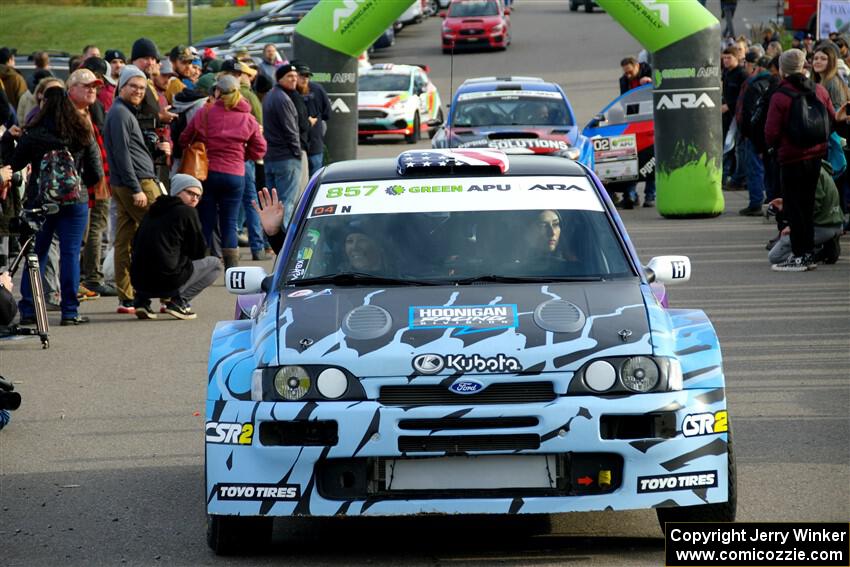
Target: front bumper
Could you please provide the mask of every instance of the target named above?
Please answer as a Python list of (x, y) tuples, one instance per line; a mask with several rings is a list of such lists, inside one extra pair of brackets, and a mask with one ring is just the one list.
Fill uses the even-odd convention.
[[(726, 409), (722, 388), (607, 398), (588, 396), (563, 396), (550, 403), (453, 406), (390, 407), (373, 401), (300, 403), (234, 401), (208, 401), (206, 415), (207, 423), (234, 424), (238, 434), (250, 423), (254, 438), (231, 436), (228, 444), (206, 442), (207, 509), (209, 514), (290, 516), (295, 515), (407, 515), (423, 513), (555, 513), (580, 511), (641, 509), (723, 502), (727, 500), (727, 433), (716, 433), (684, 438), (680, 426), (687, 415)], [(403, 443), (418, 434), (425, 442), (440, 436), (495, 438), (517, 434), (539, 438), (533, 449), (479, 451), (468, 447), (464, 455), (548, 455), (561, 464), (580, 463), (583, 471), (560, 471), (567, 483), (549, 490), (538, 491), (519, 488), (452, 490), (440, 492), (397, 492), (375, 489), (376, 477), (361, 479), (343, 469), (338, 478), (351, 474), (352, 492), (329, 490), (327, 467), (360, 463), (365, 471), (389, 460), (441, 456), (446, 452), (420, 452)], [(260, 444), (263, 422), (335, 423), (333, 442), (319, 441), (313, 446), (271, 446)], [(674, 428), (663, 437), (620, 439), (602, 438), (603, 416), (662, 414), (671, 417)], [(453, 416), (472, 419), (536, 418), (536, 425), (521, 428), (412, 431), (402, 428), (402, 420), (444, 419)], [(596, 459), (614, 475), (609, 488), (580, 486), (573, 481)], [(663, 480), (678, 476), (692, 483), (666, 490)], [(711, 472), (713, 481), (693, 484)], [(372, 489), (355, 487), (361, 482), (372, 482)], [(603, 478), (589, 475), (594, 483)]]
[(457, 49), (465, 47), (489, 47), (494, 49), (507, 47), (507, 36), (505, 33), (493, 34), (486, 34), (470, 35), (452, 34), (448, 35), (442, 34), (442, 49)]

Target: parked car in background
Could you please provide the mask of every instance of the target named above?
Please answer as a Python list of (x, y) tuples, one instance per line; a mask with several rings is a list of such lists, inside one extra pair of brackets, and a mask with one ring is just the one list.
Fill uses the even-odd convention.
[(427, 4), (428, 0), (414, 0), (410, 6), (406, 9), (398, 19), (405, 25), (410, 25), (419, 23), (428, 16), (429, 9)]
[(590, 13), (594, 11), (594, 8), (598, 7), (598, 4), (593, 0), (569, 0), (569, 9), (574, 12), (578, 11), (579, 7), (583, 7), (586, 12)]
[(592, 140), (594, 151), (594, 167), (597, 175), (611, 192), (620, 192), (618, 185), (625, 183), (635, 183), (652, 179), (655, 173), (653, 104), (653, 85), (647, 84), (628, 91), (615, 99), (590, 120), (583, 130), (583, 135)]
[(285, 24), (283, 25), (271, 25), (257, 29), (241, 38), (234, 43), (220, 48), (216, 50), (217, 56), (224, 58), (240, 50), (246, 50), (253, 57), (261, 58), (265, 44), (274, 43), (281, 55), (289, 59), (293, 57), (292, 44), (292, 38), (295, 28), (294, 24)]
[(319, 0), (295, 0), (295, 1), (256, 20), (240, 28), (233, 30), (227, 30), (222, 34), (205, 38), (194, 44), (197, 48), (223, 48), (239, 44), (248, 34), (252, 34), (261, 29), (270, 26), (280, 26), (286, 24), (296, 25), (313, 7), (318, 4)]
[(432, 141), (433, 148), (480, 148), (497, 149), (510, 154), (522, 154), (553, 155), (578, 161), (592, 168), (594, 155), (591, 141), (578, 130), (572, 108), (566, 95), (559, 85), (534, 77), (511, 76), (507, 77), (484, 77), (467, 80), (457, 89), (445, 123), (436, 133)]
[[(63, 80), (67, 79), (69, 72), (68, 65), (71, 54), (67, 52), (55, 50), (39, 50), (48, 52), (50, 63), (50, 72), (55, 76)], [(37, 51), (27, 55), (15, 55), (15, 67), (25, 78), (29, 87), (32, 76), (35, 71), (35, 67), (33, 59)]]
[(449, 6), (448, 11), (439, 13), (444, 19), (441, 28), (442, 50), (445, 55), (456, 49), (467, 47), (489, 47), (495, 49), (506, 49), (511, 41), (510, 15), (511, 9), (504, 6), (502, 0), (453, 0)]
[(407, 142), (412, 143), (418, 141), (422, 132), (432, 133), (443, 120), (442, 105), (438, 90), (427, 75), (427, 66), (384, 64), (375, 64), (365, 71), (361, 71), (358, 84), (358, 136), (361, 141), (376, 135), (404, 135)]
[(284, 7), (294, 2), (296, 0), (276, 0), (262, 4), (258, 9), (242, 15), (229, 21), (226, 26), (226, 31), (235, 31), (269, 14), (273, 11)]
[(816, 35), (817, 17), (817, 10), (818, 0), (784, 0), (783, 22), (786, 30), (806, 31)]

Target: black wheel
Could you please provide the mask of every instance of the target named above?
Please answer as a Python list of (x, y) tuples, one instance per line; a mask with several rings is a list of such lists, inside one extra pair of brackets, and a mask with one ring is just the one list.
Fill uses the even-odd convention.
[(409, 144), (415, 144), (419, 140), (420, 136), (420, 119), (418, 111), (414, 116), (413, 127), (413, 132), (409, 135), (405, 135), (405, 141)]
[(273, 518), (261, 516), (224, 516), (207, 514), (207, 542), (210, 548), (218, 555), (227, 555), (247, 553), (253, 553), (266, 547), (271, 540), (273, 523)]
[(359, 135), (358, 138), (358, 142), (361, 143), (362, 143), (368, 140), (373, 136), (369, 135)]
[(586, 13), (592, 13), (594, 9), (593, 0), (585, 0), (584, 7)]
[(655, 508), (662, 532), (665, 532), (665, 522), (734, 522), (736, 516), (737, 500), (737, 477), (732, 438), (731, 426), (728, 431), (728, 443), (727, 447), (728, 461), (728, 502), (692, 506), (661, 508)]
[(570, 12), (574, 12), (578, 11), (578, 5), (577, 0), (570, 0), (569, 7)]

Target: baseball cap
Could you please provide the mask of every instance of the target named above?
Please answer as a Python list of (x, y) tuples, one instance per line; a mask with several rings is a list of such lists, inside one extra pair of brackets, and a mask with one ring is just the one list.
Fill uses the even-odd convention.
[(116, 59), (126, 62), (126, 57), (122, 51), (115, 49), (109, 49), (105, 51), (104, 59), (106, 62), (110, 62)]
[(307, 64), (299, 63), (295, 63), (296, 68), (299, 74), (303, 76), (312, 76), (313, 74), (310, 68)]
[(160, 70), (159, 74), (164, 76), (165, 75), (173, 75), (175, 74), (173, 66), (170, 59), (166, 58), (160, 61)]
[(258, 73), (242, 62), (235, 59), (226, 59), (221, 67), (221, 72), (234, 72), (243, 73), (252, 78)]
[(66, 82), (66, 87), (69, 88), (76, 85), (82, 85), (86, 86), (90, 85), (103, 86), (103, 82), (89, 69), (85, 68), (80, 68), (71, 73)]
[(234, 77), (230, 75), (221, 75), (216, 81), (215, 85), (223, 94), (227, 94), (239, 90), (240, 85), (238, 80)]
[(181, 45), (176, 45), (169, 53), (169, 57), (172, 61), (181, 60), (179, 61), (190, 62), (199, 57), (198, 51), (194, 47)]
[(108, 65), (105, 60), (98, 57), (89, 57), (81, 64), (81, 68), (90, 69), (96, 76), (101, 77), (106, 75), (108, 70)]

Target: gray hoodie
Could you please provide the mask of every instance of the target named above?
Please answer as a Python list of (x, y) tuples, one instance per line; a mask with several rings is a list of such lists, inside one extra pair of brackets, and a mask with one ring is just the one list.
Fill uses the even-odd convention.
[(105, 148), (108, 160), (110, 180), (110, 185), (128, 187), (135, 193), (142, 192), (140, 179), (157, 179), (152, 158), (146, 148), (140, 127), (136, 118), (136, 113), (129, 104), (119, 97), (115, 101), (106, 118), (103, 133)]

